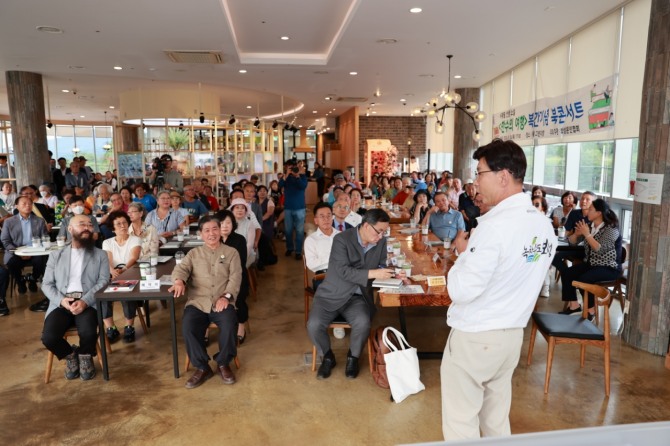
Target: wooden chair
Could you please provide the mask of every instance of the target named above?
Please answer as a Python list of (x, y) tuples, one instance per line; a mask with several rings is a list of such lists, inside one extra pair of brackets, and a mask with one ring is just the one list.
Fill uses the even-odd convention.
[(627, 286), (628, 265), (627, 262), (627, 250), (625, 246), (623, 246), (621, 259), (622, 271), (619, 277), (611, 281), (607, 281), (597, 282), (597, 285), (610, 289), (613, 300), (615, 298), (619, 300), (621, 306), (621, 310), (624, 311), (626, 295), (622, 288)]
[[(530, 365), (537, 331), (539, 331), (548, 343), (547, 361), (544, 388), (544, 393), (548, 394), (555, 344), (580, 344), (580, 366), (584, 367), (586, 345), (592, 345), (604, 349), (605, 387), (606, 396), (610, 396), (610, 326), (608, 312), (603, 310), (604, 329), (600, 330), (598, 326), (588, 320), (588, 305), (583, 305), (582, 317), (550, 313), (533, 312), (532, 317), (532, 329), (530, 337), (527, 365)], [(572, 285), (584, 291), (584, 302), (588, 302), (589, 295), (594, 295), (596, 306), (608, 306), (611, 299), (610, 291), (601, 286), (574, 281)]]
[[(188, 353), (186, 353), (185, 368), (185, 372), (188, 372), (191, 363), (189, 358)], [(218, 328), (216, 324), (212, 322), (209, 326), (208, 326), (206, 334), (208, 334), (211, 329), (216, 329)], [(240, 366), (240, 362), (238, 356), (235, 356), (234, 361), (235, 364), (237, 369), (239, 370)]]
[(305, 324), (306, 326), (308, 319), (311, 300), (314, 298), (315, 291), (312, 285), (312, 280), (324, 280), (326, 275), (325, 273), (317, 274), (312, 273), (307, 267), (305, 257), (303, 254), (304, 284), (304, 304), (305, 308), (304, 312)]
[[(49, 384), (53, 363), (54, 355), (51, 351), (47, 350), (47, 361), (45, 371), (44, 380), (45, 384)], [(76, 327), (71, 327), (65, 332), (64, 337), (66, 339), (74, 336), (78, 337), (78, 333)], [(98, 361), (101, 367), (103, 367), (100, 346), (100, 345), (96, 340), (96, 349)], [(109, 344), (109, 340), (105, 337), (106, 348), (109, 354), (111, 352), (111, 345)]]
[(253, 296), (257, 296), (257, 277), (256, 270), (255, 266), (251, 265), (253, 266), (248, 267), (247, 270), (249, 281), (250, 291), (255, 295)]
[[(337, 328), (350, 329), (352, 326), (343, 319), (339, 317), (331, 323), (328, 328), (329, 330)], [(367, 341), (368, 363), (370, 372), (373, 373), (372, 348), (372, 344), (371, 339), (368, 335)], [(313, 346), (312, 351), (312, 365), (311, 369), (313, 372), (316, 371), (316, 362), (317, 351), (316, 346)]]

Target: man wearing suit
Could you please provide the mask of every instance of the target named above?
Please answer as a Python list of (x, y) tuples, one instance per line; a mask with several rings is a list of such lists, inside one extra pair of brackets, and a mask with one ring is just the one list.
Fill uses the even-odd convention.
[[(26, 283), (22, 275), (22, 270), (24, 266), (32, 265), (33, 269), (32, 277), (28, 285), (32, 293), (37, 291), (36, 281), (44, 272), (46, 264), (46, 256), (23, 257), (14, 255), (13, 250), (22, 246), (32, 246), (32, 238), (48, 235), (45, 220), (32, 213), (33, 202), (28, 196), (19, 196), (15, 202), (18, 214), (11, 217), (4, 222), (0, 236), (0, 240), (4, 246), (5, 250), (4, 261), (10, 273), (18, 284), (19, 295), (27, 292)], [(31, 305), (31, 311), (46, 311), (46, 306), (42, 309)]]
[(53, 182), (54, 182), (56, 189), (56, 195), (62, 199), (62, 193), (65, 186), (65, 178), (67, 174), (71, 173), (71, 169), (67, 167), (67, 162), (64, 157), (60, 157), (57, 162), (58, 162), (58, 167), (52, 171)]
[(14, 168), (8, 165), (7, 159), (7, 155), (0, 155), (0, 178), (15, 178)]
[[(69, 380), (79, 377), (83, 380), (90, 380), (96, 375), (92, 359), (96, 352), (97, 320), (95, 293), (105, 287), (109, 281), (109, 267), (107, 254), (94, 246), (93, 227), (89, 217), (82, 215), (76, 215), (70, 221), (68, 230), (72, 238), (72, 243), (61, 250), (51, 253), (48, 260), (41, 290), (49, 300), (49, 306), (47, 311), (41, 341), (59, 360), (66, 359), (65, 377)], [(73, 325), (77, 327), (80, 344), (78, 348), (69, 344), (63, 337), (65, 331)]]
[(342, 232), (355, 226), (344, 220), (350, 215), (350, 199), (349, 195), (342, 193), (336, 200), (332, 207), (334, 219), (332, 224), (334, 228), (341, 232)]
[(324, 281), (317, 289), (307, 324), (308, 335), (323, 359), (317, 374), (318, 379), (327, 379), (336, 363), (335, 358), (330, 346), (330, 340), (327, 332), (329, 324), (339, 316), (343, 317), (351, 326), (351, 340), (345, 370), (345, 376), (350, 379), (356, 378), (359, 370), (358, 359), (369, 335), (371, 319), (375, 311), (371, 284), (374, 279), (387, 279), (392, 277), (393, 269), (379, 267), (386, 264), (386, 241), (383, 235), (389, 225), (390, 218), (382, 209), (370, 209), (363, 217), (362, 223), (357, 227), (336, 235), (333, 241), (329, 262), (328, 272)]

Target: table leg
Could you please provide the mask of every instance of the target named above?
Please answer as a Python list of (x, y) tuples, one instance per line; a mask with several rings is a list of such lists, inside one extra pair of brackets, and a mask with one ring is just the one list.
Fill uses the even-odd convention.
[(168, 304), (170, 313), (171, 321), (172, 345), (173, 360), (174, 374), (175, 378), (180, 378), (178, 358), (177, 343), (176, 321), (175, 310), (175, 301), (173, 297), (166, 298)]
[[(101, 307), (97, 311), (96, 310), (97, 314), (99, 329), (99, 337), (100, 349), (102, 358), (103, 372), (103, 379), (107, 381), (109, 380), (108, 362), (106, 345), (105, 338), (105, 329), (102, 314)], [(101, 304), (100, 300), (97, 304)]]
[(150, 312), (149, 305), (150, 300), (144, 300), (143, 303), (144, 310), (146, 322), (148, 328), (151, 328)]
[(403, 335), (408, 342), (409, 342), (409, 337), (407, 332), (406, 319), (404, 309), (401, 305), (398, 309), (400, 324), (400, 330)]

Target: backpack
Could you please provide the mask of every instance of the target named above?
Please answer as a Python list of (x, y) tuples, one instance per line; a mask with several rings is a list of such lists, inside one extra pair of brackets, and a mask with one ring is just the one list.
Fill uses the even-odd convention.
[[(385, 327), (378, 327), (372, 330), (370, 335), (372, 347), (373, 365), (373, 370), (372, 375), (375, 382), (379, 387), (386, 389), (390, 389), (386, 371), (386, 363), (384, 358), (384, 354), (389, 353), (390, 349), (383, 343), (383, 334)], [(386, 335), (393, 343), (394, 345), (398, 346), (399, 344), (395, 336), (391, 331)]]

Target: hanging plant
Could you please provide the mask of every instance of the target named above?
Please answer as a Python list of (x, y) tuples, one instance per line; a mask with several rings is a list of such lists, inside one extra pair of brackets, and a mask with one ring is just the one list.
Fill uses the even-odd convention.
[(177, 128), (169, 128), (167, 134), (167, 142), (168, 146), (174, 150), (179, 150), (188, 145), (190, 141), (190, 136), (188, 132)]

